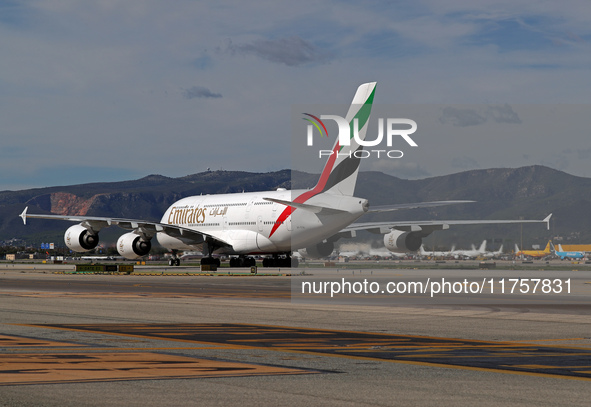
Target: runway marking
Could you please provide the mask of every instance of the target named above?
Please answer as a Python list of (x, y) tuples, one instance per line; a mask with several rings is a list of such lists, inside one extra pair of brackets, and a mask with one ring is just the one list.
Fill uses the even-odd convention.
[(314, 371), (301, 369), (212, 360), (147, 352), (136, 353), (104, 353), (12, 354), (0, 355), (0, 385), (42, 384), (71, 382), (78, 383), (84, 382), (159, 379), (200, 378), (247, 376), (272, 375), (289, 375), (314, 373)]
[[(543, 365), (514, 365), (513, 367), (521, 368), (536, 369), (543, 369), (554, 368), (553, 366)], [(562, 366), (562, 368), (576, 369), (587, 368), (591, 368), (591, 364), (590, 366)]]
[(229, 349), (260, 349), (307, 354), (444, 367), (581, 380), (591, 380), (591, 373), (587, 370), (591, 360), (591, 350), (584, 348), (545, 345), (516, 342), (489, 341), (407, 335), (312, 329), (250, 324), (58, 324), (54, 325), (33, 325), (39, 327), (82, 331), (107, 334), (225, 346)]
[(40, 339), (31, 338), (18, 336), (12, 336), (0, 334), (0, 348), (21, 348), (44, 347), (42, 348), (51, 347), (79, 347), (84, 345), (77, 344), (58, 342)]
[(542, 339), (536, 340), (522, 341), (518, 340), (513, 342), (539, 342), (546, 341), (550, 342), (555, 341), (576, 341), (585, 340), (588, 338), (558, 338), (554, 339)]
[(73, 293), (71, 292), (55, 292), (51, 291), (45, 292), (20, 292), (1, 291), (1, 295), (17, 297), (46, 298), (143, 298), (236, 298), (260, 298), (287, 299), (291, 298), (291, 294), (280, 291), (248, 292), (233, 293), (225, 292), (208, 292), (178, 293), (171, 292), (167, 293), (156, 292), (152, 293), (148, 292), (128, 293), (106, 292)]

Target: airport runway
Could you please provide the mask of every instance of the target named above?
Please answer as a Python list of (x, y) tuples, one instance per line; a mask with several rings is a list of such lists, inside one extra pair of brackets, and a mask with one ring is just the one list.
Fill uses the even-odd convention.
[[(371, 405), (512, 405), (523, 406), (588, 405), (591, 386), (591, 308), (586, 301), (591, 277), (581, 272), (568, 274), (577, 299), (564, 293), (565, 307), (525, 300), (500, 303), (443, 305), (381, 302), (363, 303), (291, 300), (292, 288), (305, 279), (327, 279), (326, 270), (306, 270), (307, 276), (287, 277), (246, 276), (242, 277), (95, 275), (54, 274), (48, 269), (0, 269), (0, 406), (161, 405)], [(398, 281), (441, 275), (431, 270), (389, 270)], [(482, 280), (482, 270), (447, 271), (444, 276)], [(377, 279), (384, 271), (374, 270), (368, 274)]]

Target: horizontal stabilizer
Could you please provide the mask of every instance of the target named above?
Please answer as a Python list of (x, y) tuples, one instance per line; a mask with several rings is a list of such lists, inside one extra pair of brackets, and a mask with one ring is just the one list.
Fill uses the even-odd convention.
[(411, 203), (399, 204), (387, 205), (371, 207), (368, 212), (382, 212), (393, 211), (403, 209), (428, 208), (447, 205), (469, 203), (473, 203), (477, 201), (469, 200), (450, 200), (448, 201), (437, 201), (427, 202)]
[(271, 198), (262, 198), (265, 200), (281, 204), (287, 206), (304, 210), (314, 213), (319, 214), (335, 214), (346, 213), (346, 211), (341, 210), (328, 207), (321, 206), (301, 203), (298, 203)]

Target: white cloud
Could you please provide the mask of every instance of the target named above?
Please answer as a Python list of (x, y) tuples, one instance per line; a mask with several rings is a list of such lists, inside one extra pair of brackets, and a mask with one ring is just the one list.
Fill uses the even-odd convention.
[(448, 106), (443, 108), (442, 112), (442, 116), (440, 118), (441, 123), (447, 124), (448, 123), (458, 127), (475, 126), (480, 125), (486, 122), (486, 117), (482, 116), (472, 109), (460, 109)]
[(201, 86), (194, 86), (190, 88), (182, 91), (183, 95), (186, 99), (203, 98), (220, 98), (223, 96), (219, 93), (215, 93), (205, 87)]
[(238, 44), (229, 43), (225, 51), (234, 54), (251, 54), (274, 63), (283, 64), (289, 66), (298, 66), (313, 63), (325, 63), (330, 60), (330, 56), (328, 52), (320, 49), (314, 45), (297, 36), (273, 40), (259, 39), (250, 43)]

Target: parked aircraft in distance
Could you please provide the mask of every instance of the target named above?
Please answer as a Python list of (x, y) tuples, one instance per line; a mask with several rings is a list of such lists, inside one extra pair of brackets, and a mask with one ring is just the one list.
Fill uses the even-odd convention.
[(473, 250), (456, 250), (452, 252), (452, 256), (456, 257), (457, 258), (465, 257), (470, 258), (475, 258), (483, 255), (486, 251), (486, 245), (487, 243), (485, 239), (477, 250), (473, 246)]
[(180, 257), (181, 260), (189, 260), (200, 259), (203, 257), (203, 253), (202, 253), (198, 251), (185, 251)]
[(368, 253), (370, 257), (392, 258), (395, 257), (402, 257), (406, 256), (406, 253), (395, 253), (390, 251), (385, 248), (370, 248), (369, 253)]
[(552, 241), (548, 241), (547, 245), (543, 251), (537, 250), (519, 250), (519, 248), (516, 243), (515, 248), (515, 256), (521, 256), (537, 258), (542, 258), (552, 254), (552, 251), (550, 246)]
[(558, 245), (558, 249), (557, 251), (553, 244), (552, 245), (554, 250), (554, 254), (559, 257), (560, 257), (561, 260), (568, 259), (583, 259), (585, 256), (585, 252), (575, 251), (564, 251), (561, 244)]
[(421, 256), (430, 257), (452, 257), (452, 253), (455, 249), (455, 246), (452, 246), (450, 251), (436, 251), (434, 250), (428, 251), (424, 249), (424, 245), (421, 245), (420, 250), (419, 248), (419, 253)]
[(345, 251), (339, 251), (338, 254), (339, 257), (345, 257), (349, 258), (356, 257), (362, 255), (362, 252), (359, 250), (349, 250)]
[(501, 245), (498, 251), (486, 251), (482, 256), (486, 258), (489, 258), (501, 256), (503, 253), (503, 245)]
[(101, 261), (109, 261), (116, 260), (121, 257), (119, 256), (108, 256), (104, 255), (106, 256), (81, 256), (80, 259), (82, 260)]
[(337, 250), (336, 253), (338, 257), (351, 258), (356, 258), (360, 259), (372, 257), (374, 258), (377, 257), (389, 259), (395, 257), (404, 257), (406, 254), (393, 253), (385, 248), (372, 248), (370, 244), (361, 243), (355, 246), (351, 245), (346, 245), (345, 250)]
[(354, 237), (357, 231), (366, 230), (383, 234), (386, 247), (391, 251), (404, 253), (419, 250), (423, 238), (437, 230), (447, 229), (452, 225), (508, 223), (549, 223), (550, 216), (542, 220), (461, 220), (439, 221), (406, 221), (353, 223), (366, 213), (439, 206), (473, 201), (442, 201), (389, 205), (371, 208), (367, 199), (353, 196), (361, 159), (355, 154), (362, 150), (375, 92), (376, 82), (362, 84), (357, 90), (345, 119), (353, 129), (350, 140), (341, 144), (338, 136), (315, 187), (308, 190), (285, 190), (186, 197), (172, 204), (165, 212), (160, 222), (121, 218), (27, 213), (28, 207), (20, 215), (24, 223), (29, 218), (57, 219), (78, 222), (65, 231), (65, 244), (75, 252), (89, 251), (98, 246), (100, 229), (113, 225), (129, 230), (117, 240), (117, 249), (122, 256), (132, 260), (147, 255), (151, 249), (151, 240), (156, 236), (159, 243), (171, 251), (170, 265), (179, 265), (178, 250), (203, 251), (202, 265), (219, 265), (220, 261), (214, 254), (238, 255), (230, 258), (230, 266), (251, 266), (257, 263), (252, 255), (270, 255), (263, 260), (263, 266), (290, 266), (292, 251), (304, 248), (310, 257), (327, 257), (333, 252), (335, 242), (341, 238)]

